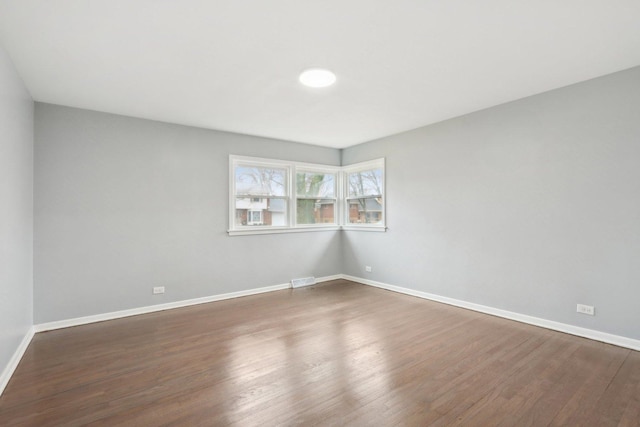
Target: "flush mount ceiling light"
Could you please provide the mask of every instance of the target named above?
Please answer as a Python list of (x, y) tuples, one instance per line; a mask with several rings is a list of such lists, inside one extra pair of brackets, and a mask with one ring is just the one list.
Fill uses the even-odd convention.
[(329, 86), (335, 83), (336, 79), (336, 75), (332, 72), (326, 69), (316, 68), (311, 68), (302, 72), (299, 77), (299, 80), (303, 85), (314, 88), (321, 88)]

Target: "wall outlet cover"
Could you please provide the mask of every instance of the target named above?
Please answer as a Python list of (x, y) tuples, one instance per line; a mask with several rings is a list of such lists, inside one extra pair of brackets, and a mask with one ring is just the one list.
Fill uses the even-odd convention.
[(577, 312), (580, 313), (589, 315), (594, 316), (595, 314), (595, 308), (592, 306), (585, 305), (581, 304), (577, 304)]

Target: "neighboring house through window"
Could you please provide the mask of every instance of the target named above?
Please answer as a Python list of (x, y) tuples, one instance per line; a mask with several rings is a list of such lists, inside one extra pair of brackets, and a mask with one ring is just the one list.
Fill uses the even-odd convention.
[(342, 167), (236, 156), (230, 156), (230, 179), (231, 183), (229, 213), (230, 220), (229, 235), (331, 229), (356, 229), (385, 230), (384, 181), (384, 159)]
[(345, 168), (346, 190), (346, 203), (348, 207), (348, 212), (346, 220), (346, 224), (367, 224), (384, 225), (384, 160), (374, 161), (350, 166)]

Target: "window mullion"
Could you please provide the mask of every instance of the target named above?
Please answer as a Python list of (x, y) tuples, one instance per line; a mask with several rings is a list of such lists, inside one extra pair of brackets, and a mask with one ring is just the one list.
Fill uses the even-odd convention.
[(292, 228), (297, 227), (297, 223), (296, 212), (297, 210), (295, 197), (297, 192), (295, 184), (295, 178), (297, 173), (297, 169), (295, 165), (294, 165), (289, 168), (289, 179), (288, 179), (290, 191), (288, 195), (289, 197), (289, 209), (288, 213), (289, 217), (289, 222)]

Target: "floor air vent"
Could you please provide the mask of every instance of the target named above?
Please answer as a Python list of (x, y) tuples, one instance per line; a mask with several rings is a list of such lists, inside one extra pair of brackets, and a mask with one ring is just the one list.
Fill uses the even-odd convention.
[(305, 278), (300, 278), (292, 279), (291, 282), (291, 287), (293, 288), (297, 288), (312, 285), (316, 283), (315, 281), (315, 277), (307, 277)]

